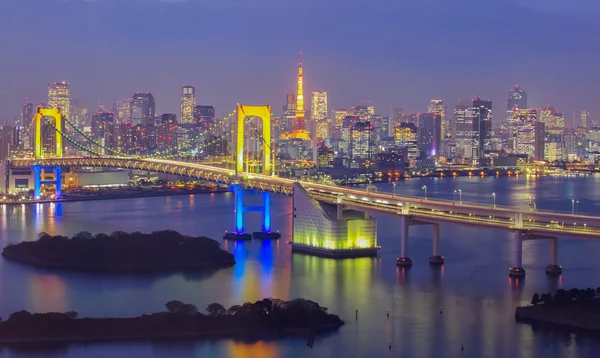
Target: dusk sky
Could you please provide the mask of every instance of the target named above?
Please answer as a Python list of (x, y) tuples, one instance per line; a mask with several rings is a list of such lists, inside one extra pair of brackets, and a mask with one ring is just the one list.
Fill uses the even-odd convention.
[(34, 103), (47, 101), (47, 82), (67, 79), (72, 85), (72, 98), (81, 99), (91, 107), (98, 102), (108, 105), (137, 91), (151, 92), (155, 95), (158, 113), (179, 113), (180, 85), (196, 84), (198, 104), (215, 104), (219, 117), (231, 111), (236, 104), (272, 104), (275, 114), (279, 116), (287, 92), (295, 92), (298, 51), (304, 52), (306, 92), (323, 89), (329, 92), (330, 108), (346, 108), (363, 100), (371, 100), (379, 113), (387, 115), (394, 106), (413, 112), (425, 111), (429, 99), (441, 98), (452, 108), (458, 98), (468, 99), (477, 96), (493, 100), (496, 119), (504, 119), (506, 92), (517, 83), (527, 91), (530, 107), (553, 105), (565, 112), (568, 124), (573, 111), (587, 108), (597, 120), (600, 115), (600, 80), (599, 1), (591, 0), (186, 0), (0, 0), (0, 116), (12, 120), (20, 111), (20, 97), (26, 97)]

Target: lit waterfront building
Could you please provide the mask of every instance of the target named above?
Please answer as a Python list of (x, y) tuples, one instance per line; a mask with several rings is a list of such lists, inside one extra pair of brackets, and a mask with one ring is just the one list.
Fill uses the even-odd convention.
[(449, 135), (448, 130), (449, 126), (447, 125), (446, 120), (445, 105), (443, 101), (438, 99), (434, 99), (429, 102), (428, 109), (428, 113), (433, 113), (437, 115), (440, 115), (441, 119), (441, 126), (440, 135), (442, 141)]
[(545, 124), (545, 132), (548, 134), (563, 134), (565, 126), (565, 122), (564, 113), (560, 112), (554, 107), (548, 107), (540, 110), (539, 115), (539, 121)]
[(59, 108), (62, 115), (70, 119), (70, 109), (71, 103), (70, 88), (70, 84), (64, 80), (60, 82), (50, 82), (48, 85), (48, 106), (51, 108)]
[(155, 103), (153, 95), (150, 93), (144, 93), (136, 92), (132, 97), (130, 107), (130, 119), (132, 124), (136, 125), (140, 124), (144, 126), (154, 125), (155, 115)]
[(181, 97), (180, 122), (183, 124), (190, 124), (194, 123), (194, 111), (196, 104), (195, 86), (182, 86)]
[(428, 157), (430, 158), (440, 154), (439, 149), (441, 145), (441, 115), (433, 113), (419, 113), (418, 134), (418, 142), (420, 154), (421, 157)]
[(524, 154), (528, 156), (529, 160), (543, 160), (545, 152), (545, 137), (544, 124), (538, 120), (538, 114), (536, 109), (521, 109), (517, 110), (513, 110), (512, 118), (516, 121), (517, 134), (516, 137), (516, 154)]

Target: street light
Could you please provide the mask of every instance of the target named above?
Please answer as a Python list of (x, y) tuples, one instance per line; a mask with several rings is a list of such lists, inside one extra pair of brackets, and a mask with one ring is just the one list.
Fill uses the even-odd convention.
[(396, 182), (394, 182), (396, 181), (392, 182), (393, 186), (393, 197), (395, 197), (396, 193)]
[(422, 188), (424, 191), (424, 197), (426, 201), (427, 199), (427, 187), (425, 184)]
[(459, 203), (462, 204), (462, 190), (460, 189), (458, 189), (459, 195)]
[(496, 205), (496, 196), (495, 192), (492, 193), (493, 199), (493, 206), (495, 209)]
[(579, 202), (579, 201), (574, 199), (572, 199), (572, 215), (575, 215), (576, 211), (576, 203), (578, 206)]

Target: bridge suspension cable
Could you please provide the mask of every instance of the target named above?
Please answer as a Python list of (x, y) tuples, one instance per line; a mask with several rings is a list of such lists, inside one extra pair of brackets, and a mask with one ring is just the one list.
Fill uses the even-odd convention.
[(53, 128), (55, 132), (59, 134), (68, 141), (76, 146), (81, 149), (87, 152), (97, 156), (103, 155), (91, 149), (85, 147), (61, 131), (57, 129), (55, 125), (46, 117), (44, 117), (45, 121)]

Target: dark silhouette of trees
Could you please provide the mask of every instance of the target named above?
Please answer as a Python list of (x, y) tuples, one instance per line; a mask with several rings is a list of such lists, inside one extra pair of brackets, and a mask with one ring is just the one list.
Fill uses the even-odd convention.
[(214, 334), (228, 336), (243, 334), (252, 337), (259, 337), (264, 334), (280, 336), (286, 332), (296, 334), (300, 333), (307, 335), (336, 329), (345, 323), (337, 316), (327, 313), (327, 309), (312, 301), (300, 299), (285, 301), (274, 299), (265, 299), (252, 303), (247, 302), (242, 305), (233, 306), (228, 309), (218, 303), (212, 303), (207, 308), (208, 316), (200, 313), (195, 305), (173, 300), (165, 304), (167, 311), (131, 318), (79, 318), (77, 312), (32, 314), (26, 311), (13, 312), (6, 321), (0, 321), (0, 335), (4, 344), (11, 341), (24, 343), (45, 340), (59, 340), (123, 338), (145, 338), (172, 337)]
[(554, 294), (550, 293), (545, 293), (541, 294), (536, 293), (533, 295), (531, 303), (535, 305), (542, 303), (546, 305), (557, 307), (596, 307), (600, 308), (600, 287), (596, 289), (589, 288), (583, 289), (572, 288), (568, 290), (562, 289), (558, 289)]
[(210, 303), (206, 309), (210, 316), (223, 316), (227, 315), (227, 309), (222, 305), (218, 303)]
[(148, 234), (139, 232), (135, 232), (130, 234), (120, 231), (113, 232), (110, 236), (103, 233), (93, 235), (85, 231), (77, 234), (70, 238), (62, 236), (51, 236), (45, 233), (40, 233), (36, 242), (24, 242), (4, 247), (3, 254), (6, 258), (42, 267), (88, 271), (111, 272), (150, 272), (180, 270), (194, 270), (222, 266), (229, 266), (235, 264), (233, 255), (220, 247), (220, 243), (205, 237), (189, 237), (172, 230), (163, 230)]

